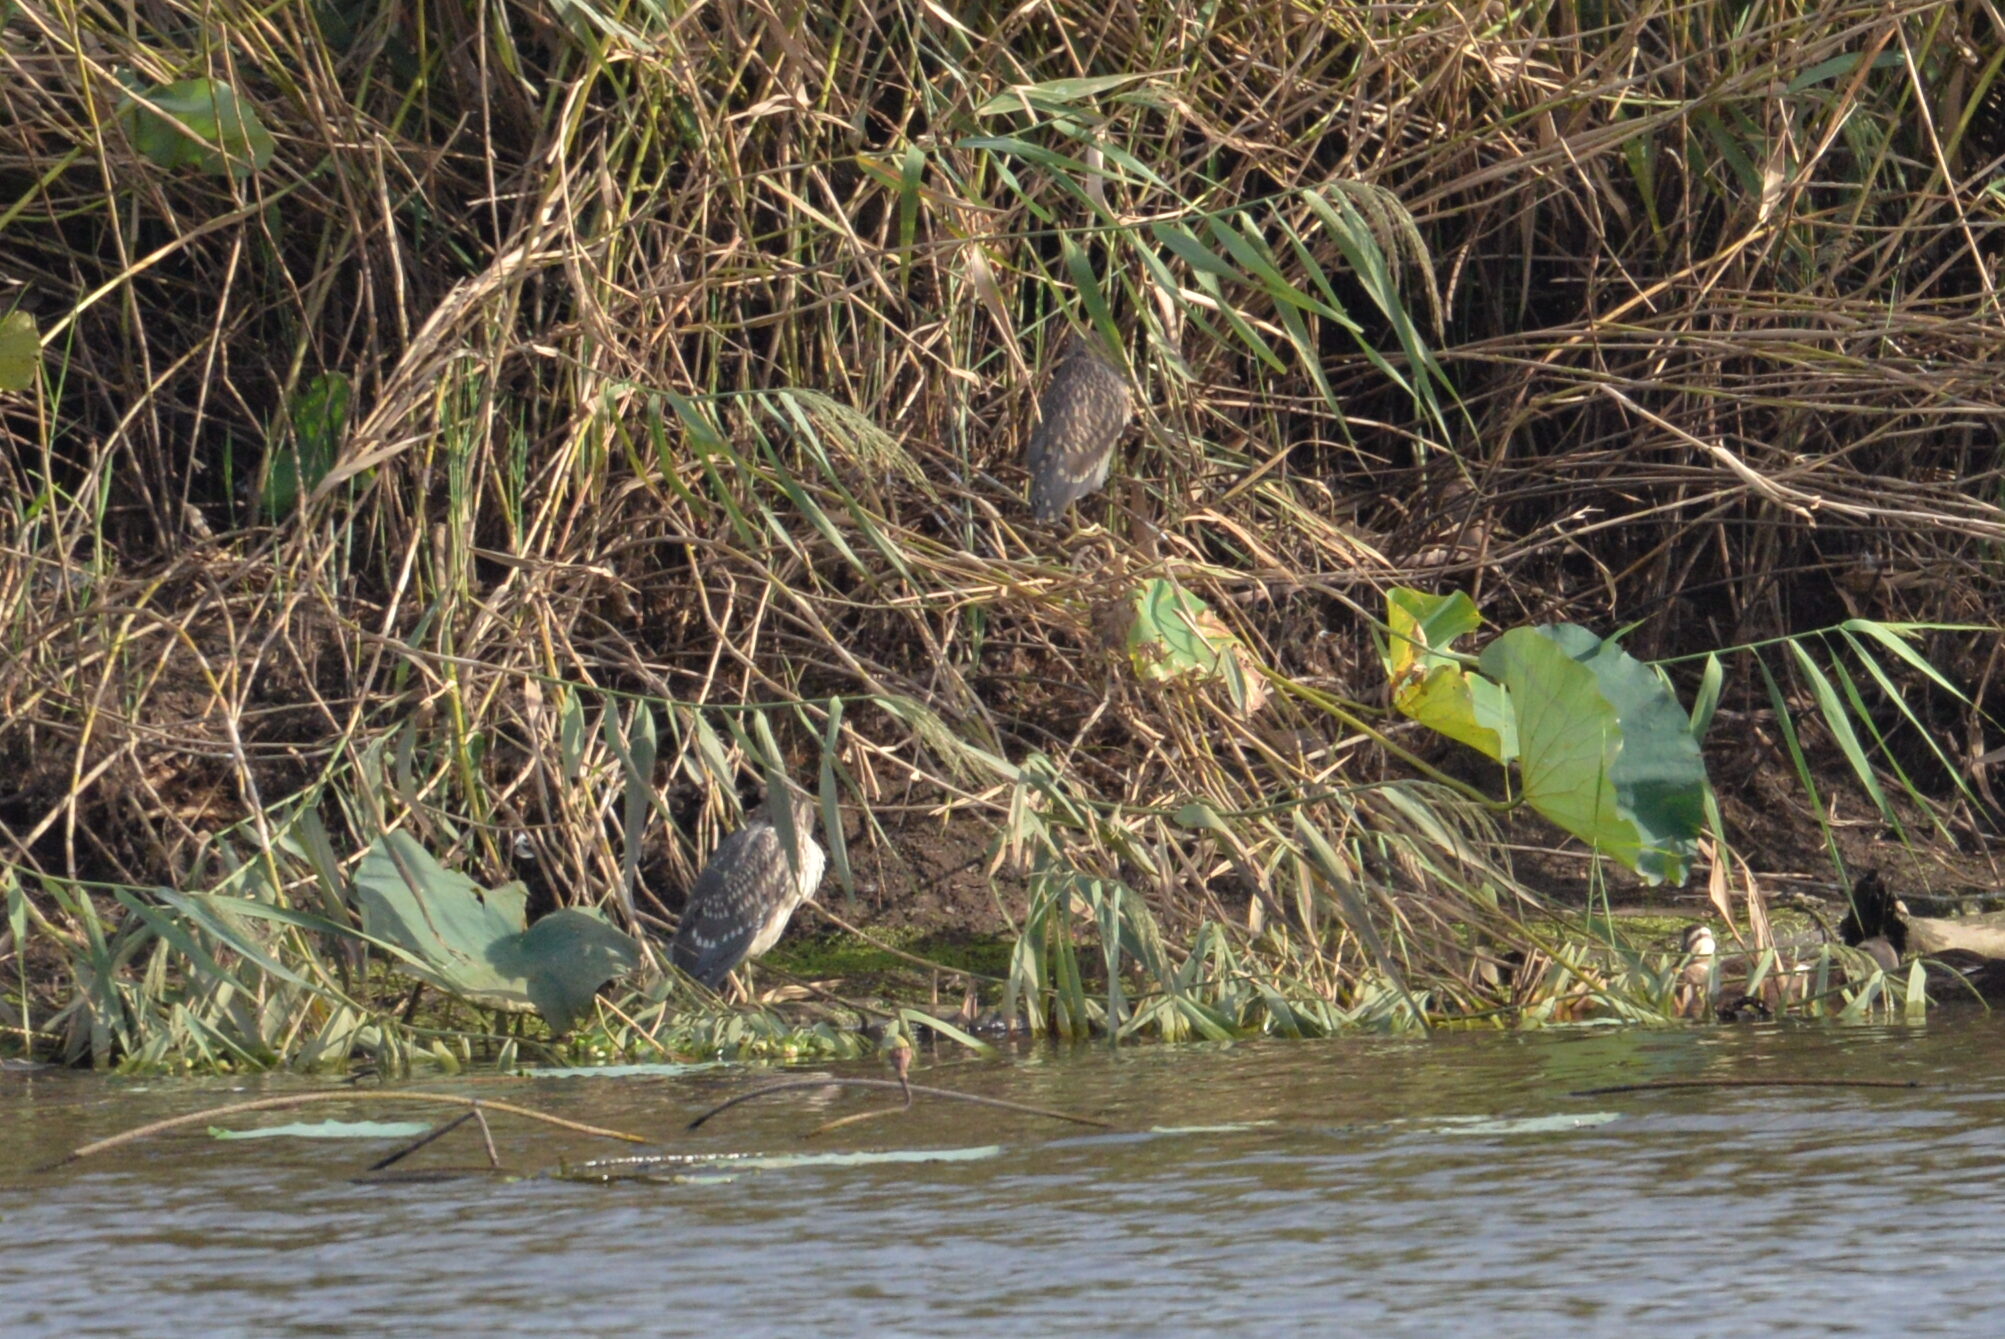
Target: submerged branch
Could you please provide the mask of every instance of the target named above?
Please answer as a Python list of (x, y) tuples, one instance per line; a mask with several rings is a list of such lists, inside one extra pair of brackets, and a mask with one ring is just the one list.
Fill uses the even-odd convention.
[(1917, 1089), (1925, 1086), (1918, 1080), (1823, 1079), (1789, 1078), (1757, 1078), (1751, 1079), (1672, 1080), (1614, 1085), (1569, 1091), (1568, 1097), (1586, 1097), (1641, 1092), (1712, 1088), (1735, 1089), (1767, 1087)]
[(741, 1094), (711, 1108), (690, 1122), (685, 1128), (694, 1131), (714, 1117), (742, 1103), (783, 1092), (839, 1086), (902, 1091), (907, 1093), (971, 1103), (1105, 1129), (1115, 1128), (1111, 1123), (1097, 1119), (1011, 1101), (919, 1085), (912, 1085), (902, 1081), (853, 1078), (828, 1078), (788, 1081), (770, 1085)]
[(235, 1103), (150, 1123), (108, 1138), (81, 1146), (39, 1170), (51, 1171), (81, 1159), (176, 1128), (220, 1117), (254, 1111), (283, 1109), (325, 1102), (401, 1101), (451, 1105), (469, 1108), (469, 1115), (485, 1110), (499, 1111), (583, 1134), (641, 1144), (651, 1142), (641, 1136), (576, 1122), (514, 1104), (458, 1096), (397, 1091), (370, 1093), (346, 1091), (302, 1094)]

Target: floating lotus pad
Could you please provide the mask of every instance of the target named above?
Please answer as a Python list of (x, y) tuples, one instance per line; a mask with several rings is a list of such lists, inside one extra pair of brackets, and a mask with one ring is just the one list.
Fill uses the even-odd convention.
[(238, 1130), (213, 1126), (209, 1128), (210, 1135), (217, 1140), (237, 1140), (269, 1138), (340, 1139), (409, 1139), (428, 1133), (434, 1126), (425, 1122), (393, 1121), (348, 1121), (327, 1120), (319, 1122), (300, 1122)]

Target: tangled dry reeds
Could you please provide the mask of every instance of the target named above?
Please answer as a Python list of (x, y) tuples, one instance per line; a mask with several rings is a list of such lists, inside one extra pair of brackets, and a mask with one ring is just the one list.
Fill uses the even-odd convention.
[[(1966, 848), (1993, 839), (2005, 498), (1999, 281), (2005, 34), (1992, 7), (1938, 0), (1540, 8), (1042, 3), (961, 13), (919, 3), (430, 6), (23, 2), (4, 11), (0, 304), (33, 316), (40, 375), (0, 401), (5, 540), (0, 553), (0, 840), (13, 898), (0, 967), (63, 964), (3, 1006), (30, 1035), (115, 1052), (122, 1018), (163, 1016), (200, 940), (107, 940), (148, 888), (219, 889), (343, 919), (338, 859), (400, 824), (489, 882), (529, 871), (546, 904), (602, 903), (635, 884), (684, 889), (735, 809), (738, 768), (764, 751), (791, 763), (838, 820), (832, 872), (882, 905), (914, 881), (901, 853), (943, 821), (986, 828), (1033, 1016), (1062, 1004), (1072, 912), (1093, 907), (1111, 966), (1144, 961), (1154, 1004), (1107, 995), (1078, 1026), (1289, 1027), (1485, 1007), (1469, 942), (1534, 945), (1490, 806), (1384, 711), (1372, 626), (1388, 584), (1468, 589), (1497, 624), (1566, 620), (1614, 632), (1693, 692), (1707, 652), (1726, 656), (1725, 719), (1785, 768), (1802, 740), (1900, 777)], [(1041, 365), (1070, 325), (1119, 339), (1134, 377), (1140, 429), (1079, 527), (1030, 521), (1020, 461)], [(1160, 574), (1201, 595), (1241, 640), (1272, 692), (1262, 708), (1135, 676), (1118, 636), (1125, 593)], [(230, 87), (271, 135), (270, 161), (164, 166), (135, 142), (149, 97), (196, 78)], [(203, 1029), (280, 1044), (326, 1024), (328, 975), (280, 1023), (232, 1023), (210, 996)], [(1837, 626), (1849, 619), (1925, 626), (1908, 658)], [(297, 925), (262, 943), (305, 953)]]

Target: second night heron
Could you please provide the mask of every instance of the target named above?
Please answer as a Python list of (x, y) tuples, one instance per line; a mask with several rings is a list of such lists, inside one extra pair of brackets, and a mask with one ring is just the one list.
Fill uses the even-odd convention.
[[(824, 872), (826, 855), (813, 836), (813, 802), (790, 781), (772, 784), (762, 808), (740, 829), (720, 843), (699, 876), (682, 913), (670, 954), (672, 963), (708, 988), (715, 989), (739, 963), (761, 956), (777, 942), (798, 904), (813, 897)], [(790, 822), (794, 850), (788, 852), (786, 832)]]
[(1102, 486), (1108, 474), (1113, 450), (1131, 419), (1132, 404), (1128, 382), (1121, 368), (1095, 335), (1074, 333), (1038, 402), (1039, 420), (1030, 437), (1027, 450), (1031, 507), (1038, 521), (1053, 521), (1071, 504)]

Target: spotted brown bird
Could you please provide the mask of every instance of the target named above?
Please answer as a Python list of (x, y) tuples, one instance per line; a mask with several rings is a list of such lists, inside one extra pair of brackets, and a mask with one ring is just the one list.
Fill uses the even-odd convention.
[(1031, 507), (1038, 521), (1053, 521), (1071, 504), (1102, 486), (1108, 474), (1113, 450), (1131, 419), (1132, 401), (1126, 375), (1095, 336), (1075, 332), (1064, 351), (1038, 403), (1039, 420), (1030, 437), (1027, 450)]
[[(699, 876), (682, 913), (670, 953), (673, 964), (712, 990), (740, 963), (761, 956), (778, 941), (796, 907), (814, 895), (825, 869), (826, 854), (813, 837), (813, 802), (791, 781), (773, 784), (761, 809), (742, 827), (721, 842)], [(791, 857), (787, 849), (783, 816), (790, 817), (794, 847)]]

